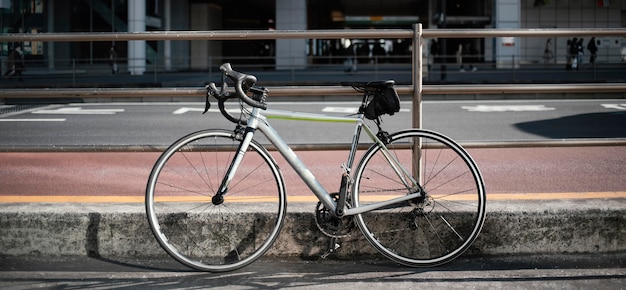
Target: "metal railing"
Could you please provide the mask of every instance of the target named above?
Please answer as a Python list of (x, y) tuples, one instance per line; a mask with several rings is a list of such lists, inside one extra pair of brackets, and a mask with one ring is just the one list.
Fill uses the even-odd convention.
[[(448, 63), (448, 70), (444, 72), (441, 68), (445, 64), (430, 58), (422, 76), (425, 82), (441, 84), (450, 83), (519, 83), (546, 82), (546, 80), (556, 80), (564, 82), (621, 82), (626, 80), (626, 62), (607, 60), (620, 58), (621, 54), (608, 54), (598, 55), (595, 64), (589, 63), (587, 57), (578, 74), (560, 74), (566, 70), (566, 58), (565, 54), (556, 56), (549, 62), (538, 61), (540, 54), (513, 54), (508, 65), (495, 68), (495, 60), (485, 60), (483, 55), (464, 55), (463, 65), (472, 75), (460, 70), (460, 64)], [(274, 70), (276, 56), (251, 57), (245, 56), (212, 57), (195, 59), (188, 56), (171, 58), (167, 67), (165, 57), (150, 58), (150, 63), (146, 65), (143, 81), (157, 85), (168, 80), (168, 77), (178, 74), (197, 75), (206, 75), (209, 81), (219, 74), (218, 69), (219, 63), (215, 59), (227, 59), (236, 68), (251, 73), (267, 72), (273, 77), (271, 83), (286, 85), (293, 83), (312, 83), (311, 78), (317, 75), (334, 74), (338, 76), (350, 74), (345, 69), (346, 56), (307, 56), (308, 64), (304, 69), (299, 65), (283, 65), (280, 70)], [(36, 80), (35, 84), (38, 88), (47, 85), (58, 87), (75, 87), (81, 83), (81, 78), (88, 82), (97, 77), (110, 77), (112, 69), (107, 58), (55, 58), (53, 68), (47, 65), (45, 59), (25, 60), (24, 64), (27, 69), (23, 76), (24, 80)], [(380, 56), (362, 57), (357, 64), (359, 78), (372, 78), (370, 79), (394, 78), (397, 84), (410, 84), (411, 55)], [(121, 75), (128, 71), (127, 58), (119, 58), (117, 64)], [(190, 63), (206, 62), (206, 67), (201, 69), (191, 69)], [(332, 84), (336, 78), (329, 79), (321, 78), (313, 83)], [(454, 55), (439, 55), (436, 57), (454, 59)], [(51, 76), (59, 76), (54, 81), (43, 82)], [(448, 78), (441, 79), (443, 72)], [(191, 81), (185, 85), (195, 85)], [(266, 85), (268, 80), (262, 79)]]
[[(412, 85), (399, 86), (398, 91), (402, 94), (411, 94), (413, 98), (413, 127), (421, 128), (421, 112), (422, 94), (469, 94), (545, 93), (626, 92), (626, 83), (583, 83), (562, 85), (558, 84), (516, 85), (505, 84), (497, 85), (422, 85), (422, 49), (425, 44), (425, 39), (436, 38), (476, 38), (499, 37), (572, 37), (591, 36), (602, 37), (609, 36), (626, 37), (626, 29), (447, 29), (422, 29), (421, 24), (415, 24), (412, 29), (389, 29), (379, 30), (363, 29), (341, 30), (317, 30), (301, 31), (297, 30), (251, 31), (162, 31), (140, 32), (62, 33), (17, 34), (0, 34), (0, 42), (23, 42), (30, 41), (63, 42), (118, 41), (147, 40), (231, 40), (298, 39), (412, 39), (413, 45), (412, 58)], [(152, 88), (148, 89), (124, 88), (99, 88), (85, 89), (57, 88), (53, 89), (6, 89), (0, 91), (0, 98), (39, 97), (52, 97), (56, 98), (69, 97), (96, 97), (100, 96), (113, 97), (162, 96), (200, 96), (205, 94), (204, 88)], [(335, 86), (286, 86), (269, 88), (274, 95), (345, 95), (354, 93), (352, 89)]]

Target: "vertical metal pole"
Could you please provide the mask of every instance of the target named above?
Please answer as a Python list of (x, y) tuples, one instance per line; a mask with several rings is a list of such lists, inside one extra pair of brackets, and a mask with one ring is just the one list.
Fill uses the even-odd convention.
[[(413, 92), (412, 108), (413, 124), (413, 128), (422, 128), (422, 23), (418, 23), (413, 26), (414, 35), (413, 36), (412, 72)], [(413, 175), (417, 181), (421, 184), (423, 183), (420, 166), (421, 166), (421, 146), (422, 148), (421, 140), (414, 140), (413, 155)]]
[(158, 80), (157, 72), (158, 68), (158, 60), (159, 58), (155, 55), (153, 59), (154, 61), (154, 71), (153, 82), (156, 84)]
[(422, 120), (421, 114), (422, 112), (422, 106), (421, 102), (422, 96), (422, 49), (422, 23), (418, 23), (414, 24), (413, 47), (412, 63), (413, 65), (412, 72), (413, 84), (414, 88), (413, 93), (413, 128), (421, 128)]
[[(90, 10), (89, 19), (90, 23), (89, 32), (92, 33), (93, 33), (93, 24), (94, 20), (93, 13), (93, 0), (90, 0), (90, 4), (89, 4), (91, 9)], [(90, 41), (89, 44), (89, 64), (92, 65), (93, 65), (93, 41)]]
[(75, 88), (76, 84), (76, 67), (75, 58), (73, 58), (72, 61), (72, 84)]
[(513, 80), (516, 80), (516, 72), (515, 55), (512, 55), (512, 68), (513, 76)]

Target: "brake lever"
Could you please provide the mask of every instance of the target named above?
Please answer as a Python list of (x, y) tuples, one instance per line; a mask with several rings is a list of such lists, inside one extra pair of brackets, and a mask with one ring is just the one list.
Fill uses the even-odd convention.
[(207, 93), (205, 104), (205, 108), (202, 114), (204, 114), (209, 110), (211, 105), (209, 101), (209, 97)]
[(215, 90), (215, 86), (214, 83), (211, 83), (205, 86), (205, 87), (207, 90), (205, 102), (205, 108), (202, 114), (204, 114), (209, 110), (211, 105), (209, 100), (210, 96), (214, 95), (215, 93), (214, 88)]

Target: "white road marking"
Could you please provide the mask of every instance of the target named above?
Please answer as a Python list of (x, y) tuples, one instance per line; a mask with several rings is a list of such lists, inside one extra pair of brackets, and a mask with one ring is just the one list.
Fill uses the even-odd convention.
[[(201, 108), (193, 108), (187, 107), (183, 107), (174, 111), (173, 114), (177, 115), (184, 114), (188, 112), (202, 112), (205, 110)], [(209, 112), (211, 112), (215, 110), (216, 109), (209, 109)]]
[[(356, 114), (358, 111), (358, 107), (324, 107), (321, 112), (330, 113), (337, 113), (352, 114)], [(401, 108), (399, 112), (410, 112), (410, 109), (405, 108)]]
[(63, 118), (59, 118), (57, 119), (0, 119), (0, 122), (63, 122), (67, 120)]
[(626, 104), (601, 104), (602, 107), (609, 109), (626, 110)]
[[(184, 114), (188, 112), (204, 112), (204, 109), (202, 108), (185, 107), (181, 107), (173, 112), (172, 114), (181, 115), (179, 114)], [(210, 109), (206, 112), (211, 113), (218, 113), (220, 112), (219, 109)], [(227, 112), (239, 112), (242, 110), (238, 109), (226, 109)]]
[(551, 107), (547, 107), (544, 105), (477, 105), (475, 106), (462, 106), (462, 108), (471, 112), (514, 112), (535, 111), (550, 111), (556, 109)]
[(324, 107), (322, 110), (322, 112), (329, 113), (340, 113), (351, 114), (355, 114), (358, 112), (358, 108), (350, 107)]
[(61, 108), (49, 110), (38, 110), (31, 112), (34, 114), (62, 114), (83, 115), (110, 115), (115, 114), (120, 112), (124, 112), (125, 109), (84, 109), (80, 107), (64, 107), (66, 108)]

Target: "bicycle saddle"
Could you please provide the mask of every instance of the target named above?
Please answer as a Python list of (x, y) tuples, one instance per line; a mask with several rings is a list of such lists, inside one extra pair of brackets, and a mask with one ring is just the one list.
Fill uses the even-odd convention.
[(359, 82), (340, 82), (341, 86), (348, 86), (366, 89), (383, 89), (394, 85), (396, 81), (392, 80), (387, 80), (385, 81), (381, 81)]

